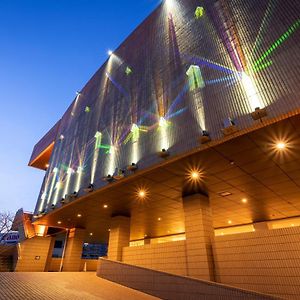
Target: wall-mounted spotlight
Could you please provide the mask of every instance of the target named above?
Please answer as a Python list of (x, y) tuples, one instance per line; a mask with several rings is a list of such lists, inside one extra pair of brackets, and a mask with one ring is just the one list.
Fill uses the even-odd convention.
[(103, 181), (110, 183), (114, 181), (113, 175), (112, 177), (110, 174), (102, 178)]
[(238, 127), (237, 129), (235, 122), (232, 118), (228, 117), (228, 118), (224, 120), (223, 125), (224, 123), (224, 128), (222, 130), (223, 134), (226, 136), (236, 133), (238, 131)]
[(78, 197), (78, 193), (77, 192), (73, 192), (75, 193), (69, 194), (67, 195), (66, 198), (68, 201), (72, 201)]
[(64, 198), (63, 197), (60, 201), (61, 204), (65, 204), (66, 203), (66, 199)]
[(200, 139), (201, 144), (204, 144), (210, 142), (211, 140), (210, 136), (208, 132), (204, 130), (202, 133), (202, 135)]
[(158, 156), (165, 159), (169, 157), (170, 156), (170, 152), (168, 150), (164, 149), (162, 149), (159, 153), (158, 151)]
[(94, 186), (91, 182), (91, 185), (90, 183), (88, 187), (84, 189), (84, 192), (89, 193), (94, 191)]
[(133, 163), (131, 165), (127, 166), (127, 170), (133, 172), (135, 172), (138, 168), (137, 164)]
[(76, 91), (76, 95), (79, 96), (81, 95), (81, 92), (80, 91)]
[(260, 120), (265, 117), (267, 116), (267, 112), (266, 108), (262, 108), (262, 109), (258, 107), (254, 109), (256, 110), (255, 111), (251, 113), (251, 117), (252, 115), (253, 120)]
[(56, 205), (54, 204), (53, 205), (52, 203), (51, 208), (53, 211), (56, 207)]
[(117, 168), (116, 168), (115, 172), (113, 176), (113, 177), (115, 180), (119, 180), (125, 177), (125, 170)]
[(113, 51), (112, 50), (108, 50), (107, 53), (110, 57), (113, 53)]

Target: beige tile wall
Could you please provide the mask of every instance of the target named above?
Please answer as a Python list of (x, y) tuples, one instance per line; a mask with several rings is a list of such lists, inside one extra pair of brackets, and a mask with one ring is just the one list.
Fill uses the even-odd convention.
[(112, 218), (110, 231), (109, 238), (108, 255), (109, 259), (119, 261), (123, 260), (122, 259), (122, 251), (123, 247), (129, 246), (130, 230), (130, 218), (123, 216), (117, 216)]
[[(85, 267), (85, 263), (86, 265), (86, 271), (95, 271), (97, 270), (97, 266), (98, 260), (91, 260), (81, 259), (80, 266), (80, 271), (84, 271)], [(60, 267), (61, 259), (62, 258), (52, 258), (49, 270), (51, 272), (58, 272)]]
[(65, 257), (63, 265), (63, 271), (70, 272), (76, 272), (80, 271), (81, 264), (81, 260), (83, 244), (84, 239), (85, 235), (85, 230), (83, 229), (74, 229), (70, 231), (66, 248)]
[(200, 194), (197, 194), (183, 198), (183, 203), (185, 222), (186, 247), (187, 259), (187, 275), (195, 278), (213, 281), (214, 279), (214, 266), (213, 259), (212, 244), (214, 241), (214, 230), (212, 222), (212, 216), (208, 197)]
[(33, 237), (35, 238), (28, 239), (21, 242), (19, 248), (18, 252), (19, 258), (17, 261), (15, 271), (18, 272), (43, 272), (45, 269), (48, 256), (50, 250), (50, 246), (52, 238), (50, 237)]
[(258, 291), (292, 299), (300, 299), (300, 227), (293, 227), (280, 229), (259, 231), (255, 232), (216, 237), (215, 242), (215, 252), (216, 278), (218, 282), (244, 288)]
[(135, 289), (139, 290), (162, 299), (183, 300), (216, 299), (220, 300), (245, 299), (261, 299), (274, 299), (271, 297), (265, 296), (250, 292), (233, 288), (218, 284), (180, 276), (168, 274), (156, 271), (130, 265), (118, 262), (100, 259), (97, 272), (97, 276), (126, 286)]
[(185, 241), (176, 241), (174, 242), (170, 242), (158, 244), (151, 244), (142, 246), (132, 247), (123, 247), (123, 262), (126, 263), (152, 269), (185, 276), (187, 273), (186, 256)]

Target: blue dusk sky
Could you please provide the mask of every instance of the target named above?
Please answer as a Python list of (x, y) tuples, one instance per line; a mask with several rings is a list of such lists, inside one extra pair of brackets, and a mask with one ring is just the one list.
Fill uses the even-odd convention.
[(76, 90), (80, 90), (107, 58), (107, 50), (116, 48), (155, 7), (159, 5), (160, 0), (116, 0), (112, 1), (92, 0), (0, 0), (0, 143), (0, 211), (9, 211), (13, 212), (22, 207), (27, 211), (33, 212), (43, 178), (44, 172), (27, 166), (33, 147), (39, 140), (55, 123), (61, 116), (74, 98)]

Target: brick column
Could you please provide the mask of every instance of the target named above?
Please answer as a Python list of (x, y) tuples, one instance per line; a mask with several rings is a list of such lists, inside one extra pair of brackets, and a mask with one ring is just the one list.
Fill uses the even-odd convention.
[(183, 204), (185, 219), (186, 243), (187, 267), (187, 274), (188, 276), (211, 281), (214, 281), (214, 267), (212, 247), (214, 240), (214, 229), (212, 223), (212, 216), (208, 197), (201, 194), (195, 194), (183, 198)]
[(76, 272), (80, 271), (83, 246), (85, 234), (85, 230), (83, 229), (71, 229), (68, 236), (63, 265), (62, 271), (67, 272)]
[(125, 247), (129, 246), (130, 236), (130, 219), (129, 217), (121, 216), (117, 216), (112, 218), (111, 223), (109, 239), (108, 252), (108, 259), (118, 261), (122, 261), (122, 253), (123, 247)]

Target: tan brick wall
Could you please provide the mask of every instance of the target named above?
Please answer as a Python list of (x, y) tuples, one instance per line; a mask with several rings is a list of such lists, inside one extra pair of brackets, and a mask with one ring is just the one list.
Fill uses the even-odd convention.
[(185, 220), (186, 249), (187, 257), (187, 275), (196, 278), (207, 280), (214, 280), (214, 268), (212, 248), (212, 244), (214, 240), (214, 231), (212, 223), (212, 216), (208, 197), (196, 193), (195, 195), (183, 198), (183, 204)]
[(223, 283), (247, 289), (250, 289), (279, 296), (286, 298), (299, 299), (300, 291), (300, 227), (287, 228), (272, 230), (263, 230), (255, 232), (215, 237), (215, 252), (216, 274), (217, 281)]
[(260, 295), (255, 293), (204, 281), (160, 272), (130, 265), (118, 262), (100, 259), (97, 272), (97, 276), (126, 286), (144, 292), (162, 299), (184, 300), (215, 299), (229, 300), (238, 299), (261, 299), (274, 299), (271, 297)]
[(52, 237), (33, 237), (35, 238), (28, 239), (21, 242), (18, 248), (18, 255), (19, 257), (17, 261), (15, 271), (18, 272), (43, 272), (45, 269), (50, 248)]
[[(93, 260), (81, 259), (80, 264), (80, 271), (84, 271), (85, 265), (86, 262), (86, 271), (95, 271), (97, 270), (97, 266), (98, 260)], [(49, 269), (50, 272), (58, 272), (60, 267), (61, 259), (62, 258), (52, 258)]]
[(130, 232), (130, 218), (128, 217), (121, 216), (117, 216), (112, 218), (109, 238), (108, 251), (108, 255), (109, 259), (119, 261), (123, 260), (122, 259), (122, 255), (123, 247), (129, 246)]
[(81, 264), (81, 260), (83, 245), (83, 243), (85, 235), (85, 230), (83, 229), (72, 229), (69, 234), (66, 248), (65, 257), (63, 263), (63, 271), (70, 272), (75, 272), (80, 271)]
[(123, 247), (123, 262), (125, 263), (161, 271), (174, 274), (186, 276), (187, 275), (186, 260), (185, 241), (177, 241), (173, 242), (169, 242), (160, 244), (147, 245), (134, 247)]

